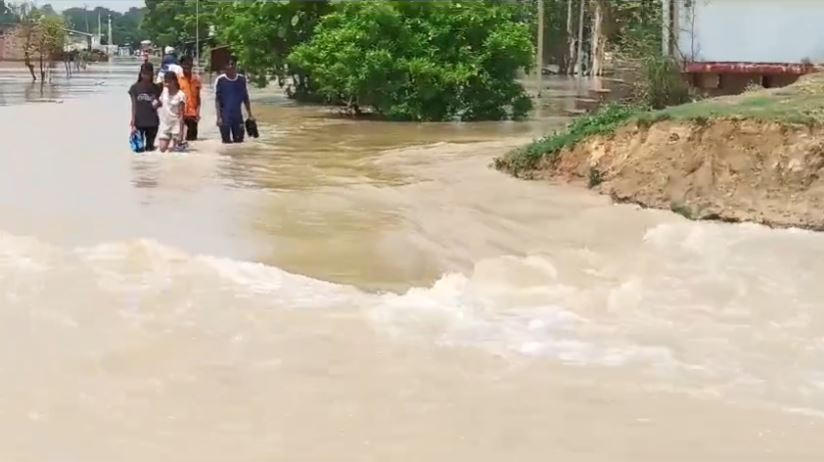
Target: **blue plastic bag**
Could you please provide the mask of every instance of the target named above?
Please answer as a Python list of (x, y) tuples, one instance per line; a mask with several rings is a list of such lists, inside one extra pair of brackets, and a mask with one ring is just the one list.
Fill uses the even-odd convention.
[(131, 150), (135, 153), (141, 153), (145, 151), (145, 143), (142, 135), (137, 131), (135, 131), (130, 135), (129, 142)]

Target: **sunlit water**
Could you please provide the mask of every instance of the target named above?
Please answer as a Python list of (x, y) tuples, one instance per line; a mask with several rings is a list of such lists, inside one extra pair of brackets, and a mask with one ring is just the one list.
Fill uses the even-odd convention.
[(343, 119), (316, 107), (296, 107), (270, 91), (257, 106), (263, 137), (244, 146), (220, 147), (207, 117), (202, 141), (186, 155), (132, 155), (127, 148), (129, 64), (94, 71), (113, 73), (93, 93), (66, 97), (64, 104), (27, 104), (0, 108), (0, 359), (0, 461), (424, 461), (818, 461), (824, 453), (824, 284), (824, 236), (807, 232), (690, 222), (668, 213), (615, 205), (582, 189), (516, 180), (487, 168), (492, 157), (562, 123), (555, 115), (576, 105), (560, 91), (576, 92), (570, 83), (554, 81), (536, 121), (519, 124), (394, 124)]

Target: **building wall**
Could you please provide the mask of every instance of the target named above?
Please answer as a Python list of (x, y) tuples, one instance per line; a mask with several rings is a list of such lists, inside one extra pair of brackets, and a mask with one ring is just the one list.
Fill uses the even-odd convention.
[(19, 28), (15, 27), (10, 29), (5, 30), (0, 41), (0, 59), (11, 61), (21, 61), (24, 59), (23, 46), (23, 41), (19, 34)]
[(807, 60), (817, 63), (824, 62), (824, 0), (676, 0), (679, 9), (677, 14), (678, 50), (688, 61), (709, 62), (795, 63)]
[(5, 60), (19, 60), (23, 59), (22, 49), (17, 28), (11, 28), (5, 30), (0, 41), (0, 59)]

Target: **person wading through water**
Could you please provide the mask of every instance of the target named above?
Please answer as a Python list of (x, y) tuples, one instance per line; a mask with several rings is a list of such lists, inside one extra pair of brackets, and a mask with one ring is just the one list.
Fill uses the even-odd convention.
[(198, 137), (198, 124), (200, 119), (201, 97), (202, 84), (199, 76), (193, 73), (193, 57), (186, 55), (181, 60), (181, 64), (183, 71), (183, 75), (178, 79), (182, 90), (186, 96), (186, 101), (184, 117), (184, 122), (186, 130), (185, 140), (190, 141), (195, 141)]
[(251, 108), (247, 86), (247, 82), (245, 76), (238, 74), (236, 67), (236, 59), (233, 55), (227, 62), (225, 69), (225, 73), (220, 75), (215, 82), (217, 122), (223, 143), (242, 143), (244, 138), (244, 123), (241, 106), (245, 106), (249, 121), (254, 119)]
[(157, 110), (160, 105), (161, 87), (153, 82), (154, 74), (154, 69), (151, 63), (146, 63), (141, 66), (137, 82), (130, 87), (129, 93), (131, 100), (131, 117), (130, 126), (132, 134), (137, 132), (143, 140), (144, 151), (150, 152), (155, 150), (155, 139), (158, 133), (159, 121)]
[(167, 72), (164, 78), (165, 82), (165, 86), (160, 96), (161, 106), (158, 112), (160, 121), (159, 134), (159, 147), (161, 152), (184, 149), (183, 138), (184, 125), (183, 116), (185, 112), (186, 100), (186, 96), (180, 88), (177, 75), (173, 72)]
[(161, 66), (158, 72), (157, 79), (157, 83), (161, 85), (165, 84), (165, 74), (168, 72), (174, 72), (179, 77), (181, 77), (183, 73), (182, 67), (178, 63), (178, 61), (174, 47), (168, 46), (165, 49), (165, 54), (162, 59)]

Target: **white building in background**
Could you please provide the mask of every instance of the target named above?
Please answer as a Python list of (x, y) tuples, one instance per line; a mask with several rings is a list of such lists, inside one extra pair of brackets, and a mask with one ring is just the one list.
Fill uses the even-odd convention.
[(664, 29), (668, 38), (664, 44), (664, 51), (683, 59), (686, 72), (692, 76), (695, 84), (704, 87), (715, 87), (736, 90), (754, 82), (759, 82), (768, 87), (785, 85), (794, 81), (801, 75), (815, 69), (815, 64), (824, 64), (824, 0), (662, 0), (666, 19)]

